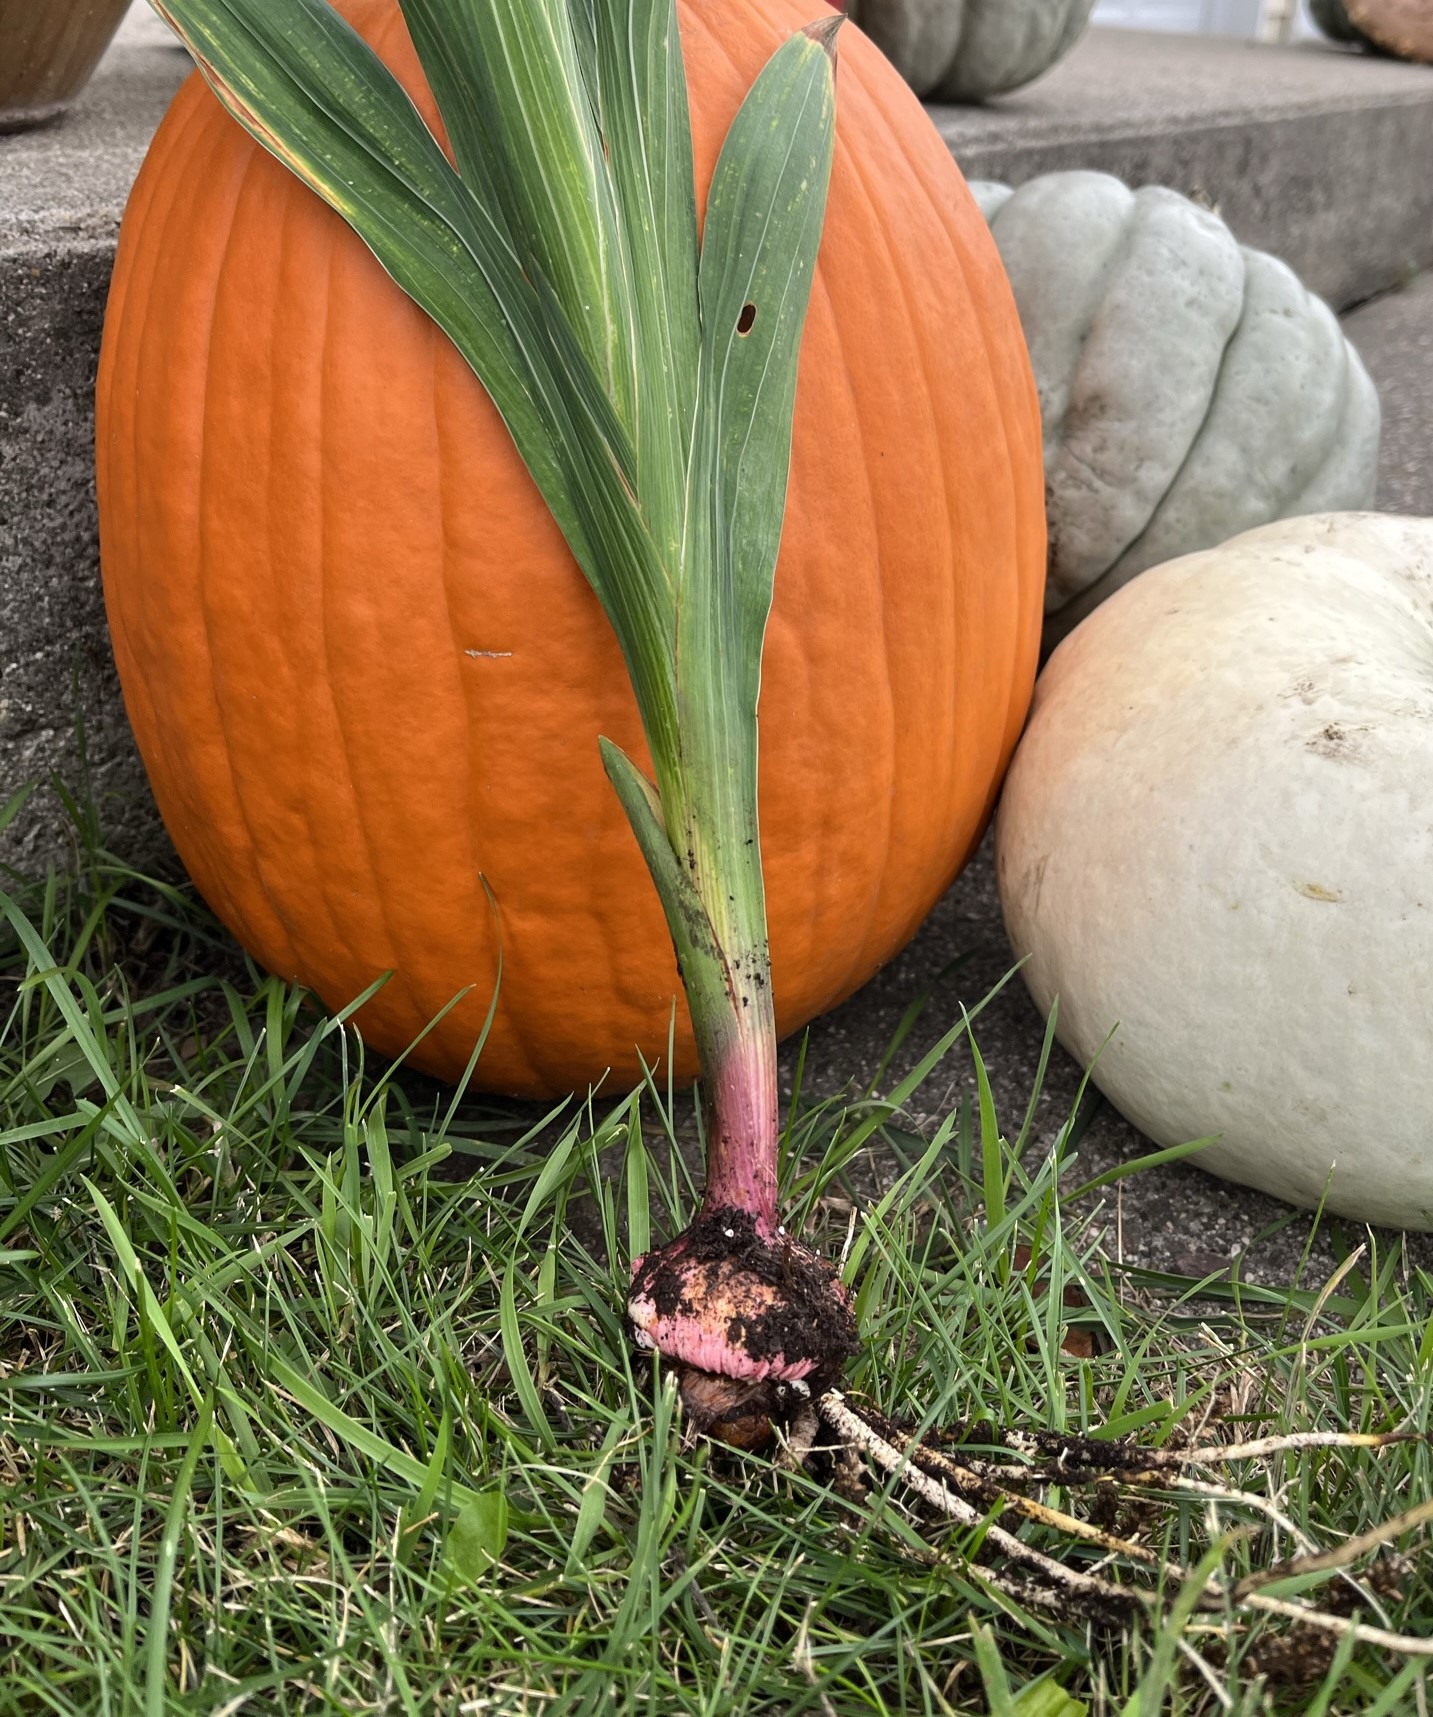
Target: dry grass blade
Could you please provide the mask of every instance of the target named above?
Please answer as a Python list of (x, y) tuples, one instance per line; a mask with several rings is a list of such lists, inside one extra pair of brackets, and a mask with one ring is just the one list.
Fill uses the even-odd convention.
[(1064, 1566), (993, 1523), (988, 1525), (986, 1513), (965, 1500), (943, 1480), (931, 1476), (914, 1463), (912, 1452), (896, 1447), (849, 1407), (839, 1391), (831, 1390), (821, 1397), (820, 1410), (830, 1428), (847, 1443), (855, 1445), (881, 1469), (898, 1478), (932, 1507), (959, 1524), (973, 1528), (984, 1526), (987, 1540), (1023, 1566), (1040, 1571), (1062, 1594), (1066, 1605), (1077, 1599), (1096, 1600), (1122, 1614), (1149, 1602), (1149, 1595)]
[(1302, 1605), (1292, 1600), (1282, 1600), (1255, 1593), (1236, 1601), (1242, 1606), (1267, 1614), (1277, 1615), (1331, 1633), (1349, 1636), (1362, 1643), (1378, 1646), (1407, 1656), (1433, 1658), (1433, 1639), (1402, 1634)]
[(1303, 1432), (1267, 1437), (1240, 1444), (1206, 1444), (1179, 1451), (1157, 1451), (1157, 1464), (1163, 1466), (1213, 1465), (1268, 1458), (1273, 1455), (1321, 1449), (1381, 1449), (1405, 1443), (1427, 1442), (1427, 1434), (1415, 1431), (1396, 1431), (1383, 1433)]
[(1233, 1595), (1238, 1600), (1268, 1585), (1283, 1580), (1319, 1573), (1340, 1571), (1370, 1552), (1402, 1537), (1433, 1520), (1433, 1501), (1429, 1501), (1384, 1522), (1365, 1532), (1349, 1538), (1328, 1550), (1285, 1559), (1267, 1570), (1248, 1576), (1235, 1587)]

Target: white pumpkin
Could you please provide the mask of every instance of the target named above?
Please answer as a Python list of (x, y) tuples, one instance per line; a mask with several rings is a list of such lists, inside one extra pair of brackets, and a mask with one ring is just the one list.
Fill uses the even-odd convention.
[(1074, 45), (1085, 29), (1095, 0), (847, 0), (846, 12), (884, 52), (919, 96), (930, 101), (973, 102), (1017, 89), (1043, 75)]
[(1303, 1206), (1319, 1203), (1358, 1220), (1423, 1229), (1433, 1227), (1433, 520), (1347, 513), (1280, 522), (1143, 574), (1111, 598), (1059, 647), (1043, 672), (997, 815), (997, 872), (1006, 928), (1033, 998), (1046, 1016), (1058, 1000), (1057, 1035), (1123, 1114), (1160, 1146), (1218, 1134), (1200, 1166)]
[(1147, 567), (1218, 543), (1270, 519), (1371, 506), (1375, 493), (1380, 432), (1379, 400), (1367, 372), (1330, 311), (1282, 262), (1240, 245), (1219, 217), (1167, 188), (1130, 189), (1109, 175), (1075, 170), (1042, 176), (1016, 189), (974, 184), (1014, 288), (1041, 400), (1050, 538), (1046, 641), (1052, 644), (1109, 594)]

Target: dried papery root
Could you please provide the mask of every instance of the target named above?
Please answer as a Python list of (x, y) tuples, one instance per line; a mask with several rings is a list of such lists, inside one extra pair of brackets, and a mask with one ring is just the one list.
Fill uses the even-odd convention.
[(927, 1475), (946, 1481), (960, 1493), (977, 1501), (987, 1509), (1006, 1511), (1030, 1522), (1052, 1528), (1111, 1553), (1121, 1555), (1162, 1572), (1168, 1578), (1181, 1578), (1179, 1566), (1165, 1561), (1144, 1546), (1036, 1500), (1022, 1492), (1005, 1489), (989, 1477), (967, 1469), (944, 1453), (918, 1447), (903, 1449), (902, 1456)]
[[(858, 1414), (837, 1389), (829, 1389), (817, 1400), (818, 1413), (846, 1449), (857, 1449), (870, 1464), (897, 1479), (940, 1514), (966, 1527), (983, 1529), (982, 1547), (997, 1548), (1015, 1567), (998, 1570), (977, 1557), (971, 1569), (1007, 1595), (1057, 1611), (1127, 1617), (1154, 1607), (1155, 1593), (1068, 1566), (1023, 1541), (998, 1523), (1003, 1513), (1040, 1524), (1157, 1572), (1167, 1584), (1184, 1585), (1191, 1570), (1157, 1556), (1147, 1548), (1052, 1508), (999, 1481), (1007, 1475), (1019, 1485), (1117, 1483), (1123, 1486), (1182, 1488), (1180, 1467), (1259, 1458), (1313, 1448), (1378, 1448), (1413, 1439), (1416, 1434), (1298, 1433), (1237, 1445), (1204, 1444), (1187, 1450), (1142, 1450), (1045, 1433), (1001, 1433), (997, 1446), (1040, 1454), (1039, 1465), (964, 1460), (909, 1435), (877, 1414)], [(1433, 1520), (1431, 1501), (1325, 1551), (1310, 1550), (1233, 1583), (1212, 1576), (1197, 1600), (1200, 1610), (1275, 1615), (1315, 1629), (1408, 1655), (1433, 1658), (1433, 1640), (1398, 1633), (1295, 1600), (1272, 1597), (1263, 1588), (1276, 1581), (1316, 1573), (1337, 1574), (1366, 1554)], [(1267, 1498), (1198, 1482), (1189, 1489), (1267, 1513)], [(1096, 1465), (1100, 1449), (1106, 1457), (1102, 1471)]]
[(814, 1448), (821, 1429), (821, 1419), (814, 1402), (808, 1399), (785, 1427), (784, 1445), (777, 1463), (781, 1469), (791, 1472), (802, 1472)]
[(1149, 1603), (1148, 1595), (1061, 1564), (988, 1520), (990, 1510), (975, 1507), (943, 1478), (934, 1477), (915, 1463), (911, 1450), (896, 1447), (850, 1408), (839, 1391), (830, 1390), (819, 1399), (821, 1416), (842, 1441), (855, 1446), (875, 1465), (895, 1476), (940, 1513), (969, 1528), (984, 1527), (986, 1542), (999, 1548), (1017, 1564), (1043, 1575), (1055, 1591), (1061, 1592), (1067, 1605), (1072, 1598), (1125, 1610)]
[(1146, 1547), (1040, 1502), (1018, 1490), (1007, 1489), (991, 1475), (1000, 1468), (968, 1466), (948, 1452), (906, 1437), (875, 1415), (862, 1419), (842, 1399), (838, 1408), (835, 1391), (828, 1391), (818, 1405), (838, 1434), (843, 1434), (830, 1415), (838, 1412), (862, 1428), (858, 1435), (850, 1439), (866, 1449), (878, 1466), (905, 1476), (913, 1470), (920, 1478), (907, 1481), (922, 1494), (925, 1480), (945, 1485), (966, 1502), (978, 1505), (983, 1512), (1008, 1512), (1024, 1520), (1052, 1528), (1111, 1553), (1122, 1555), (1163, 1572), (1167, 1577), (1182, 1578), (1182, 1569), (1161, 1559)]
[[(1320, 1449), (1380, 1449), (1403, 1443), (1429, 1440), (1424, 1433), (1411, 1431), (1377, 1433), (1307, 1432), (1258, 1439), (1238, 1444), (1204, 1443), (1175, 1449), (1157, 1449), (1042, 1430), (1005, 1429), (983, 1422), (948, 1432), (932, 1433), (934, 1440), (920, 1445), (926, 1452), (960, 1449), (960, 1464), (976, 1474), (1008, 1486), (1058, 1485), (1072, 1487), (1117, 1480), (1125, 1484), (1162, 1485), (1189, 1467), (1216, 1466)], [(911, 1440), (908, 1432), (864, 1408), (863, 1419), (901, 1447)], [(967, 1435), (972, 1442), (1008, 1452), (1017, 1458), (1007, 1461), (966, 1454), (963, 1442)]]
[(1245, 1577), (1232, 1589), (1237, 1602), (1265, 1586), (1281, 1580), (1312, 1574), (1341, 1572), (1357, 1560), (1433, 1520), (1433, 1501), (1429, 1501), (1388, 1520), (1327, 1550), (1283, 1559), (1268, 1569)]
[(1167, 1465), (1223, 1464), (1265, 1458), (1277, 1454), (1326, 1449), (1380, 1449), (1406, 1443), (1426, 1441), (1425, 1433), (1413, 1431), (1395, 1431), (1383, 1433), (1307, 1432), (1266, 1437), (1239, 1444), (1208, 1443), (1174, 1451), (1155, 1451)]

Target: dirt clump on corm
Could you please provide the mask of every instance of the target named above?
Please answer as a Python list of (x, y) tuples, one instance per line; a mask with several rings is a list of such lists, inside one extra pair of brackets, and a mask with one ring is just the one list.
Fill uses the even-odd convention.
[(703, 1211), (686, 1232), (638, 1261), (628, 1305), (637, 1339), (678, 1364), (689, 1423), (704, 1434), (748, 1448), (764, 1446), (773, 1428), (837, 1379), (856, 1342), (855, 1320), (835, 1269), (815, 1252), (783, 1231), (768, 1237), (759, 1232), (751, 1214), (731, 1207)]

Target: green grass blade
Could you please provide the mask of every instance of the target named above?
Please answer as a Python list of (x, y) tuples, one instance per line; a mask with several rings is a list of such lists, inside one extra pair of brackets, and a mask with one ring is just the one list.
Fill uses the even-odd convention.
[(971, 1642), (989, 1706), (990, 1717), (1016, 1717), (1016, 1707), (999, 1653), (989, 1627), (973, 1621), (971, 1627)]
[(1158, 1717), (1165, 1708), (1165, 1698), (1175, 1674), (1175, 1660), (1180, 1638), (1229, 1550), (1234, 1535), (1226, 1534), (1216, 1540), (1203, 1554), (1181, 1587), (1168, 1613), (1159, 1624), (1151, 1660), (1137, 1688), (1121, 1711), (1120, 1717)]
[(449, 1409), (445, 1405), (418, 1493), (412, 1504), (404, 1508), (400, 1521), (399, 1554), (405, 1562), (410, 1557), (419, 1534), (432, 1515), (446, 1476), (451, 1455), (452, 1419)]
[[(427, 1465), (389, 1442), (342, 1410), (317, 1387), (276, 1354), (270, 1354), (267, 1361), (268, 1369), (286, 1392), (314, 1418), (344, 1443), (391, 1475), (404, 1481), (422, 1495), (429, 1477)], [(481, 1494), (454, 1480), (446, 1488), (447, 1499), (460, 1507)]]
[(191, 1371), (169, 1321), (145, 1274), (142, 1264), (113, 1206), (100, 1189), (85, 1175), (80, 1179), (90, 1194), (120, 1265), (123, 1276), (132, 1293), (142, 1302), (150, 1325), (169, 1354), (191, 1397), (197, 1405), (202, 1405), (204, 1397)]
[(993, 1230), (1004, 1222), (1006, 1211), (1006, 1171), (1002, 1139), (995, 1110), (993, 1092), (983, 1060), (972, 1033), (970, 1037), (970, 1047), (977, 1077), (983, 1186), (986, 1223)]
[(517, 1230), (519, 1236), (525, 1234), (533, 1220), (549, 1203), (570, 1172), (569, 1166), (578, 1137), (576, 1131), (568, 1131), (561, 1140), (548, 1154), (526, 1202)]
[(628, 1124), (624, 1164), (626, 1190), (628, 1262), (646, 1254), (650, 1244), (650, 1190), (647, 1153), (641, 1126), (639, 1109), (635, 1104)]
[(544, 1447), (550, 1449), (555, 1445), (555, 1438), (526, 1355), (516, 1304), (516, 1263), (512, 1260), (504, 1271), (500, 1295), (499, 1318), (501, 1341), (510, 1379), (531, 1425), (537, 1432)]
[[(7, 920), (23, 948), (34, 971), (43, 984), (106, 1097), (106, 1107), (111, 1109), (130, 1139), (154, 1156), (148, 1144), (148, 1132), (129, 1098), (122, 1091), (111, 1064), (91, 1024), (73, 994), (65, 973), (57, 968), (35, 927), (9, 896), (0, 891), (0, 918)], [(158, 1177), (167, 1186), (168, 1180), (156, 1158), (153, 1164)]]
[(1116, 1165), (1080, 1185), (1065, 1195), (1065, 1204), (1072, 1204), (1077, 1200), (1136, 1174), (1152, 1168), (1180, 1161), (1218, 1142), (1218, 1134), (1147, 1153)]
[(569, 1577), (580, 1571), (591, 1546), (605, 1518), (610, 1498), (609, 1478), (619, 1443), (631, 1433), (631, 1424), (624, 1416), (616, 1415), (609, 1425), (591, 1473), (584, 1484), (567, 1554), (566, 1571)]
[(1, 833), (18, 817), (39, 783), (29, 782), (11, 795), (0, 807), (0, 831)]
[(212, 1398), (206, 1401), (176, 1478), (166, 1513), (149, 1612), (145, 1704), (146, 1717), (163, 1717), (168, 1707), (169, 1620), (180, 1539), (191, 1500), (191, 1491), (199, 1460), (211, 1437), (214, 1407)]

